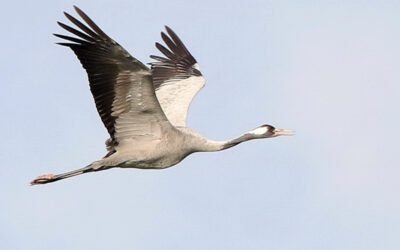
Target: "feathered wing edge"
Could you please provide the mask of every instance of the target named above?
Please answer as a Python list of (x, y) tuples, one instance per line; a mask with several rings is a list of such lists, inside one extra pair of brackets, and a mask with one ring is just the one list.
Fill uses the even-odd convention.
[(153, 80), (156, 91), (162, 84), (171, 81), (188, 78), (191, 76), (201, 76), (201, 72), (197, 69), (193, 67), (197, 62), (195, 58), (191, 54), (183, 43), (173, 30), (166, 26), (165, 26), (167, 34), (161, 32), (162, 39), (165, 43), (168, 48), (157, 42), (155, 44), (156, 48), (166, 57), (163, 57), (152, 55), (149, 57), (151, 58), (157, 61), (157, 62), (150, 63), (153, 73)]
[(150, 71), (145, 65), (133, 57), (121, 46), (112, 39), (103, 31), (81, 10), (74, 5), (74, 9), (87, 25), (64, 11), (64, 14), (70, 22), (81, 30), (78, 30), (60, 22), (56, 22), (64, 29), (77, 37), (73, 37), (59, 34), (54, 35), (69, 42), (59, 42), (57, 44), (71, 48), (77, 56), (83, 66), (86, 70), (88, 75), (90, 85), (90, 89), (94, 98), (97, 110), (110, 136), (110, 140), (107, 140), (106, 145), (110, 155), (113, 151), (114, 146), (118, 143), (115, 137), (115, 124), (117, 117), (113, 115), (112, 107), (116, 96), (116, 82), (119, 73), (124, 70), (129, 70), (133, 72), (140, 70)]

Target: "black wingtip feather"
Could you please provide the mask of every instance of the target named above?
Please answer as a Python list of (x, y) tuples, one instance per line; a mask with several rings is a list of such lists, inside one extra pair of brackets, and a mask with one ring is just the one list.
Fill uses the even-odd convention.
[(93, 29), (93, 31), (94, 31), (103, 38), (109, 40), (107, 39), (112, 40), (108, 35), (103, 32), (97, 24), (84, 12), (76, 6), (74, 6), (75, 11), (76, 11), (81, 18), (89, 25), (89, 27)]
[(156, 48), (163, 54), (166, 58), (158, 56), (149, 56), (157, 62), (150, 63), (153, 73), (153, 82), (156, 89), (160, 88), (163, 83), (168, 81), (172, 79), (176, 79), (180, 80), (185, 79), (191, 76), (201, 76), (201, 72), (191, 67), (197, 62), (190, 53), (176, 34), (172, 31), (173, 30), (166, 25), (164, 25), (166, 32), (161, 32), (161, 37), (164, 42), (165, 46), (159, 43), (155, 43)]
[(169, 60), (163, 57), (152, 55), (150, 55), (150, 58), (155, 60), (163, 62), (167, 61)]
[(70, 43), (58, 43), (58, 42), (55, 44), (68, 47), (71, 47), (76, 44)]
[(59, 34), (52, 34), (55, 36), (59, 38), (74, 42), (81, 45), (87, 45), (92, 44), (88, 42), (77, 38), (72, 37)]
[(92, 30), (84, 24), (74, 17), (72, 16), (67, 13), (65, 13), (65, 15), (69, 20), (83, 31), (90, 36), (94, 38), (99, 39), (99, 35)]
[(75, 5), (73, 5), (74, 10), (80, 15), (82, 15), (79, 13), (83, 13), (86, 17), (87, 16), (80, 8)]
[(197, 62), (196, 61), (193, 56), (192, 56), (178, 36), (175, 33), (169, 26), (165, 25), (164, 27), (165, 27), (167, 34), (161, 31), (161, 35), (162, 39), (165, 43), (169, 49), (168, 49), (159, 43), (157, 41), (155, 44), (156, 48), (168, 58), (172, 60), (177, 62), (178, 60), (180, 61), (185, 60), (189, 63), (193, 63), (190, 66)]
[(156, 45), (156, 48), (160, 50), (165, 56), (172, 60), (173, 60), (177, 57), (174, 54), (162, 45), (160, 43), (156, 42), (155, 47)]
[(161, 32), (161, 35), (162, 39), (168, 47), (175, 55), (179, 55), (180, 53), (178, 46), (163, 32)]
[(187, 56), (191, 56), (190, 52), (188, 50), (184, 44), (178, 36), (169, 26), (165, 25), (165, 29), (166, 29), (168, 35), (167, 36), (170, 41), (174, 44), (177, 51), (176, 53)]
[(63, 23), (59, 22), (56, 23), (64, 29), (81, 38), (91, 42), (94, 42), (95, 40), (94, 38), (86, 34), (71, 27)]
[(169, 26), (165, 25), (165, 28), (168, 33), (173, 32), (171, 28)]

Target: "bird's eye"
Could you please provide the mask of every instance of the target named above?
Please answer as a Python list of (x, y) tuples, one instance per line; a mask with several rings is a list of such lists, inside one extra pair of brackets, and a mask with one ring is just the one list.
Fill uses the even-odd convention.
[(263, 127), (267, 128), (268, 131), (272, 131), (275, 130), (275, 127), (274, 127), (270, 125), (266, 124), (261, 127)]

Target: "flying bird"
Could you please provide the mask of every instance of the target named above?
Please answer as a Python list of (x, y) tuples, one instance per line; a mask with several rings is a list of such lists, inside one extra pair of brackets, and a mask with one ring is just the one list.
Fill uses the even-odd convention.
[(161, 32), (161, 36), (166, 46), (159, 43), (154, 44), (163, 56), (149, 56), (156, 61), (149, 64), (150, 68), (132, 56), (120, 45), (100, 29), (82, 10), (74, 6), (77, 13), (85, 23), (64, 12), (66, 17), (76, 28), (57, 22), (60, 26), (74, 36), (53, 34), (66, 41), (57, 44), (71, 48), (78, 58), (87, 73), (91, 91), (100, 117), (110, 136), (106, 142), (107, 154), (101, 159), (85, 167), (73, 171), (60, 174), (50, 174), (39, 176), (31, 182), (32, 185), (48, 183), (86, 173), (99, 171), (117, 167), (121, 168), (162, 169), (170, 167), (180, 162), (187, 156), (195, 152), (208, 152), (224, 150), (249, 140), (293, 135), (295, 131), (276, 128), (270, 125), (264, 125), (249, 131), (234, 139), (226, 141), (216, 141), (205, 138), (197, 132), (186, 127), (187, 113), (192, 99), (205, 84), (205, 80), (195, 59), (172, 29), (166, 26), (166, 33)]

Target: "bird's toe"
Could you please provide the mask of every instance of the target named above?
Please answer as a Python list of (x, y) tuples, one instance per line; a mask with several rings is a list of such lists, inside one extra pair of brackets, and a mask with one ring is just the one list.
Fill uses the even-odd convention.
[(43, 184), (49, 182), (49, 180), (53, 179), (56, 176), (53, 174), (45, 174), (47, 175), (42, 175), (33, 180), (30, 184), (33, 185), (39, 184)]

